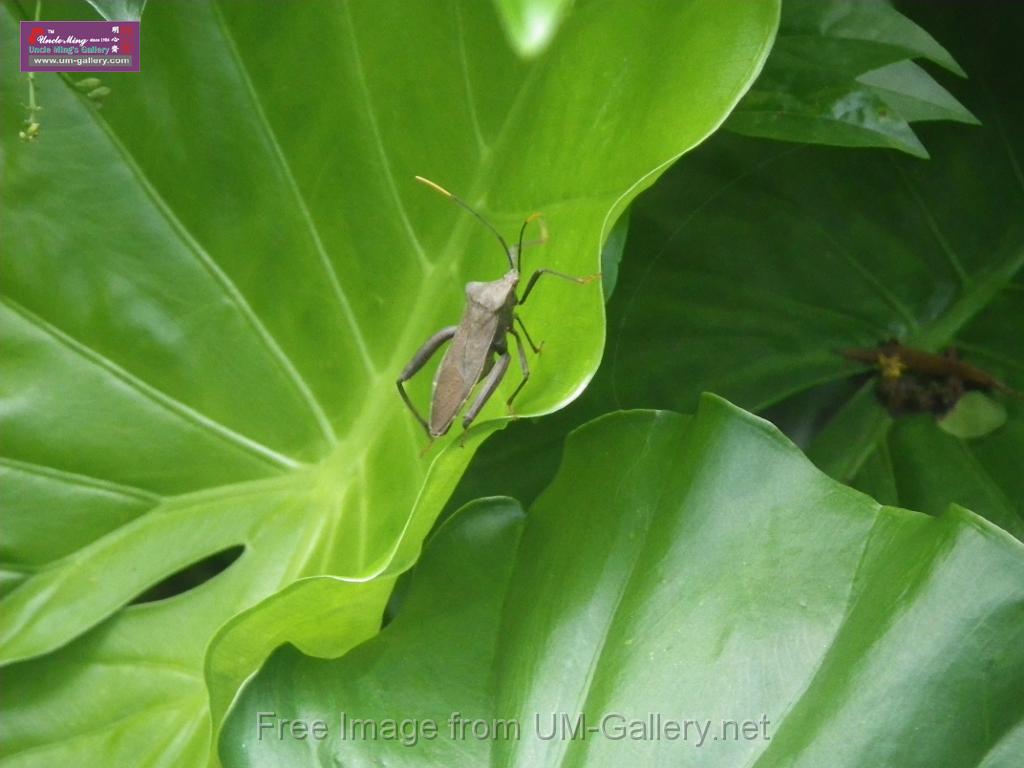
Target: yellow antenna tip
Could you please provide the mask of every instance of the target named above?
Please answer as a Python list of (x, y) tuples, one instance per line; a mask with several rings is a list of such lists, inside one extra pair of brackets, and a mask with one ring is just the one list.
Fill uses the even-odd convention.
[(432, 181), (423, 177), (416, 175), (414, 178), (421, 183), (432, 188), (433, 189), (448, 198), (452, 198), (454, 196), (449, 191)]
[(542, 218), (545, 215), (541, 212), (535, 212), (528, 216), (525, 223), (532, 223), (532, 222)]

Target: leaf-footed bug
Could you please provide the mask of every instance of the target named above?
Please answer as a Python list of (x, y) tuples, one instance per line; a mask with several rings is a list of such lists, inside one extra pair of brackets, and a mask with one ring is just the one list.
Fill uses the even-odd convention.
[[(542, 217), (538, 212), (531, 215), (521, 225), (517, 246), (510, 247), (499, 231), (469, 204), (430, 180), (416, 175), (416, 180), (430, 187), (468, 211), (496, 236), (506, 255), (510, 269), (501, 279), (489, 282), (469, 282), (466, 286), (466, 306), (460, 324), (441, 329), (426, 341), (403, 370), (396, 383), (402, 399), (432, 440), (446, 434), (476, 385), (482, 382), (482, 387), (463, 419), (463, 430), (468, 428), (503, 380), (511, 360), (506, 338), (509, 334), (515, 340), (523, 378), (506, 402), (509, 407), (529, 378), (530, 373), (523, 341), (513, 325), (517, 323), (534, 353), (539, 353), (542, 346), (536, 346), (514, 308), (525, 303), (540, 277), (547, 274), (585, 285), (601, 276), (574, 277), (546, 268), (536, 270), (529, 279), (521, 298), (517, 296), (524, 234), (528, 225)], [(434, 379), (429, 421), (423, 418), (402, 386), (423, 367), (443, 344), (450, 341), (450, 345), (443, 358)], [(541, 221), (542, 233), (541, 243), (546, 242), (546, 230)]]

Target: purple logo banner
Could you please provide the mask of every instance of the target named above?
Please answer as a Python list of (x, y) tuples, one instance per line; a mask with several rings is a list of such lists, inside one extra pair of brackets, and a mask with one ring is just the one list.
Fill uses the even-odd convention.
[(21, 21), (20, 26), (20, 68), (22, 72), (139, 72), (141, 63), (140, 52), (140, 21)]

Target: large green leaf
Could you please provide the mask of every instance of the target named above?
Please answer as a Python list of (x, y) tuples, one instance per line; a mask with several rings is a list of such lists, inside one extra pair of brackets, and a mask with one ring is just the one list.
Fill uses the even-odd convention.
[(727, 128), (748, 135), (796, 142), (858, 147), (890, 147), (924, 158), (929, 155), (909, 123), (944, 119), (976, 124), (976, 118), (912, 59), (921, 58), (958, 74), (964, 74), (952, 56), (929, 33), (892, 7), (888, 0), (785, 0), (778, 38), (763, 73), (727, 121)]
[[(559, 475), (530, 511), (522, 535), (519, 509), (508, 500), (478, 501), (448, 521), (430, 543), (399, 616), (380, 635), (338, 660), (324, 662), (283, 648), (255, 678), (229, 719), (220, 753), (228, 766), (441, 765), (509, 765), (914, 766), (1014, 766), (1024, 729), (1024, 635), (1024, 546), (978, 516), (955, 506), (938, 518), (879, 504), (823, 475), (769, 424), (707, 396), (693, 419), (666, 412), (614, 413), (572, 434)], [(342, 733), (342, 713), (350, 720), (433, 720), (440, 733), (415, 745)], [(652, 735), (615, 740), (623, 721), (652, 717), (712, 723), (702, 739), (692, 723), (686, 739)], [(281, 718), (324, 719), (329, 737), (318, 741), (256, 728), (260, 711), (270, 724)], [(520, 723), (519, 738), (502, 738), (511, 725), (485, 739), (450, 731), (453, 712), (466, 721), (502, 719)], [(543, 739), (553, 715), (582, 713), (594, 730), (577, 739)]]
[[(455, 434), (421, 456), (426, 441), (394, 391), (394, 378), (424, 339), (460, 316), (465, 281), (500, 277), (504, 258), (490, 234), (468, 215), (412, 181), (415, 173), (435, 179), (477, 205), (510, 237), (527, 213), (546, 212), (551, 244), (528, 252), (526, 269), (546, 265), (577, 275), (596, 272), (603, 239), (623, 208), (674, 159), (718, 126), (761, 67), (777, 24), (778, 4), (752, 1), (725, 8), (715, 1), (579, 3), (547, 53), (525, 64), (509, 49), (490, 3), (424, 2), (153, 4), (146, 8), (143, 73), (109, 77), (102, 111), (57, 76), (37, 76), (42, 126), (38, 142), (18, 142), (18, 110), (3, 110), (5, 272), (3, 289), (4, 497), (3, 561), (13, 588), (0, 608), (3, 661), (29, 660), (7, 671), (2, 740), (9, 764), (202, 764), (210, 729), (202, 670), (210, 639), (229, 618), (206, 668), (220, 707), (271, 646), (285, 639), (338, 653), (373, 627), (385, 597), (351, 586), (406, 567), (479, 442), (503, 422), (512, 375), (461, 447)], [(535, 336), (548, 342), (517, 405), (523, 414), (547, 413), (574, 398), (595, 370), (605, 337), (601, 288), (543, 283), (523, 314)], [(223, 575), (173, 600), (125, 608), (132, 599), (172, 573), (241, 545), (245, 552)], [(16, 74), (15, 21), (7, 5), (1, 13), (4, 104), (24, 102), (27, 82)], [(326, 603), (314, 598), (325, 584), (294, 580), (319, 574), (343, 577)], [(410, 387), (416, 402), (428, 402), (429, 370)], [(350, 629), (324, 632), (324, 615)]]

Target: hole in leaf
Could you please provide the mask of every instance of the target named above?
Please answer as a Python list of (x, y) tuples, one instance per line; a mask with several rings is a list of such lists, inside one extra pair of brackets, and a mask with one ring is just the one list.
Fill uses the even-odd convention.
[(245, 546), (237, 545), (208, 556), (185, 567), (152, 586), (131, 601), (130, 605), (135, 605), (156, 602), (188, 592), (213, 578), (231, 566), (244, 552)]

